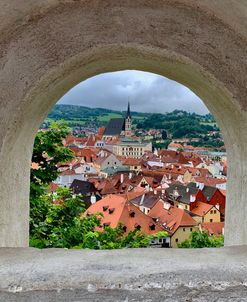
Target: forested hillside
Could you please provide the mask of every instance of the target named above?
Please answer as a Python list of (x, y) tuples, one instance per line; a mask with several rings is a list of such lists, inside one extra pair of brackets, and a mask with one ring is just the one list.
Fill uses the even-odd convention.
[[(142, 129), (164, 129), (175, 138), (188, 136), (189, 137), (205, 134), (209, 131), (215, 131), (219, 130), (213, 117), (211, 114), (201, 115), (178, 110), (172, 112), (164, 114), (158, 114), (134, 112), (131, 113), (132, 115), (134, 127)], [(117, 111), (101, 108), (91, 108), (82, 106), (68, 105), (59, 105), (61, 104), (55, 106), (46, 119), (46, 123), (48, 124), (49, 120), (60, 120), (62, 119), (67, 121), (70, 127), (75, 127), (80, 126), (85, 127), (96, 127), (105, 126), (110, 119), (112, 118), (125, 116), (125, 112)]]

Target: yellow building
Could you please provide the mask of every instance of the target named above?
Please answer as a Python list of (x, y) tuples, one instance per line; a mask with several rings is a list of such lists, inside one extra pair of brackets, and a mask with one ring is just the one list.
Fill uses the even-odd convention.
[(195, 215), (197, 215), (194, 218), (195, 220), (201, 223), (212, 222), (220, 222), (221, 220), (220, 216), (220, 211), (213, 205), (208, 204), (203, 202), (195, 202), (195, 203), (191, 205), (191, 212)]
[(192, 225), (190, 226), (181, 226), (172, 234), (171, 239), (171, 247), (173, 248), (177, 248), (179, 244), (186, 240), (188, 240), (190, 237), (192, 232), (197, 231), (199, 229), (197, 225), (192, 226)]
[(182, 209), (172, 206), (166, 201), (159, 200), (150, 211), (148, 214), (150, 216), (157, 222), (163, 226), (165, 230), (166, 230), (170, 233), (171, 241), (171, 247), (176, 248), (178, 244), (190, 238), (191, 232), (198, 230), (198, 222), (191, 217), (188, 212)]
[(122, 156), (135, 158), (139, 158), (143, 156), (147, 151), (150, 152), (152, 151), (152, 144), (151, 142), (145, 143), (147, 142), (140, 142), (136, 140), (126, 139), (122, 139), (120, 143), (120, 144), (113, 145), (113, 153), (118, 156)]

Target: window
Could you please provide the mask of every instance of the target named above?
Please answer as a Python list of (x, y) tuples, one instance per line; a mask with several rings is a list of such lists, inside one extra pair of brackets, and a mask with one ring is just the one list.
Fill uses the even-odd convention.
[(211, 209), (210, 214), (213, 214), (213, 210), (212, 211)]
[(216, 212), (218, 211), (214, 210), (214, 214), (218, 213)]
[(213, 219), (210, 219), (210, 222), (213, 222)]
[(183, 229), (184, 233), (186, 230), (184, 227)]
[(175, 242), (178, 242), (178, 238), (176, 238)]
[(114, 212), (115, 208), (110, 208), (109, 210), (109, 214), (112, 214)]
[(193, 230), (193, 228), (190, 228), (191, 233)]
[(141, 228), (141, 226), (139, 225), (135, 225), (135, 228), (138, 230), (142, 229)]
[(131, 216), (129, 217), (135, 217), (135, 212), (134, 211), (130, 211), (129, 215)]

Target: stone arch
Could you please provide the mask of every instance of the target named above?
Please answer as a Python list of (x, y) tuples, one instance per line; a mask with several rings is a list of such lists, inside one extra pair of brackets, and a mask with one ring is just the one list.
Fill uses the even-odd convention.
[(31, 0), (13, 1), (9, 4), (7, 0), (3, 0), (3, 9), (0, 16), (3, 21), (0, 26), (0, 102), (1, 106), (0, 117), (0, 167), (1, 171), (0, 190), (0, 246), (28, 246), (28, 219), (29, 213), (28, 202), (30, 163), (34, 136), (40, 124), (53, 105), (65, 92), (79, 82), (92, 76), (104, 72), (128, 69), (136, 69), (160, 74), (186, 85), (202, 98), (215, 117), (222, 130), (227, 149), (229, 162), (227, 207), (226, 218), (226, 245), (247, 244), (247, 222), (245, 218), (247, 207), (245, 200), (247, 188), (246, 184), (247, 167), (245, 163), (247, 135), (246, 96), (247, 79), (245, 73), (247, 69), (246, 54), (246, 33), (241, 25), (241, 11), (246, 11), (246, 6), (240, 2), (234, 5), (227, 0), (224, 5), (228, 13), (224, 13), (218, 4), (212, 4), (210, 0), (198, 1), (196, 5), (190, 0), (152, 0), (122, 1), (108, 0), (104, 1), (92, 0), (77, 1), (69, 0), (42, 0), (36, 5)]

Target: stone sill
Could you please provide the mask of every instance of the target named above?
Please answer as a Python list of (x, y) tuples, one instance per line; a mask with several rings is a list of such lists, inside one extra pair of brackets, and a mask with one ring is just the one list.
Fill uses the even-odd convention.
[(247, 246), (217, 248), (215, 249), (130, 249), (106, 251), (53, 249), (39, 250), (32, 248), (0, 248), (0, 301), (16, 301), (20, 302), (47, 301), (153, 301), (247, 301)]

